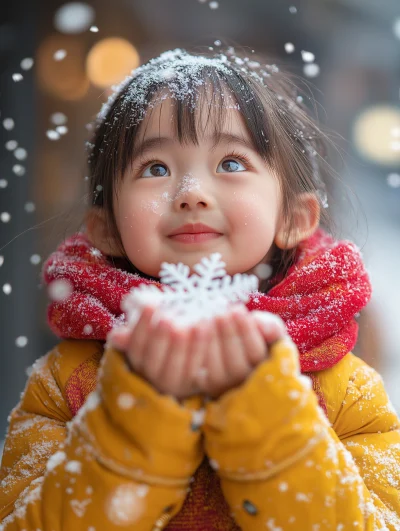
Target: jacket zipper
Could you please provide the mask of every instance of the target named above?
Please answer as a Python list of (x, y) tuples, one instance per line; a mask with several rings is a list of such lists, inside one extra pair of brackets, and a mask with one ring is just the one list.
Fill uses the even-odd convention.
[(170, 515), (168, 514), (164, 514), (156, 521), (154, 527), (153, 525), (152, 531), (161, 531), (170, 518)]

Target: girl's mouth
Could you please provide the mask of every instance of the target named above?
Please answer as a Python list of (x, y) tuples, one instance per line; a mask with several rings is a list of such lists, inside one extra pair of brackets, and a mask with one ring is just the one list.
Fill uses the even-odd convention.
[(220, 237), (222, 234), (214, 232), (203, 232), (201, 233), (184, 233), (173, 235), (168, 237), (172, 239), (184, 243), (197, 243), (206, 241)]

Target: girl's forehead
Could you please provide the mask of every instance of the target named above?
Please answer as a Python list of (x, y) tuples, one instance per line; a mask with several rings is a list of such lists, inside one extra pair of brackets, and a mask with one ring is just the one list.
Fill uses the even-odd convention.
[[(238, 109), (230, 105), (223, 105), (218, 113), (213, 107), (213, 103), (209, 102), (208, 106), (203, 100), (202, 104), (199, 103), (195, 110), (195, 124), (197, 136), (199, 141), (204, 141), (205, 138), (215, 137), (222, 133), (232, 134), (243, 138), (250, 141), (250, 136), (246, 126), (242, 115)], [(176, 107), (176, 102), (171, 98), (166, 98), (149, 108), (144, 118), (139, 127), (138, 134), (138, 140), (141, 143), (148, 138), (157, 136), (171, 138), (177, 138), (178, 115)]]

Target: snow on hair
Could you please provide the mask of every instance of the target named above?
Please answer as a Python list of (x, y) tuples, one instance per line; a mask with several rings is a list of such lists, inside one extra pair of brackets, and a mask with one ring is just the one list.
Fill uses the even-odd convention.
[[(327, 148), (332, 143), (322, 131), (298, 96), (299, 90), (289, 74), (283, 72), (275, 65), (241, 55), (230, 46), (225, 52), (213, 55), (189, 53), (185, 50), (177, 49), (165, 52), (134, 70), (114, 91), (97, 116), (95, 124), (93, 141), (88, 144), (89, 152), (90, 192), (94, 204), (106, 210), (112, 232), (123, 251), (113, 212), (114, 193), (126, 170), (131, 164), (138, 132), (142, 121), (156, 106), (167, 100), (174, 102), (174, 107), (177, 139), (182, 143), (190, 141), (198, 145), (198, 109), (203, 107), (204, 99), (217, 134), (222, 131), (227, 108), (234, 108), (241, 113), (254, 147), (279, 181), (283, 198), (282, 213), (285, 220), (290, 226), (297, 196), (303, 192), (313, 192), (319, 199), (321, 207), (321, 225), (330, 230), (333, 222), (327, 211), (326, 179), (335, 175), (326, 159)], [(294, 256), (295, 250), (279, 254), (287, 266)]]

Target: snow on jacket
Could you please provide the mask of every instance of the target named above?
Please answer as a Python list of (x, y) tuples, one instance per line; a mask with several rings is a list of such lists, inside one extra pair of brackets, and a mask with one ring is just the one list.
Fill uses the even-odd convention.
[(314, 374), (312, 379), (299, 373), (297, 349), (291, 341), (282, 340), (272, 346), (270, 358), (259, 365), (245, 383), (215, 400), (204, 403), (199, 396), (180, 402), (157, 393), (154, 388), (129, 370), (120, 351), (104, 348), (101, 341), (68, 339), (62, 342), (35, 363), (20, 402), (11, 413), (0, 475), (0, 529), (7, 531), (111, 530), (153, 531), (162, 529), (212, 531), (304, 530), (317, 531), (400, 530), (400, 422), (387, 396), (380, 375), (350, 352), (334, 366)]

